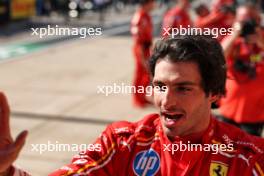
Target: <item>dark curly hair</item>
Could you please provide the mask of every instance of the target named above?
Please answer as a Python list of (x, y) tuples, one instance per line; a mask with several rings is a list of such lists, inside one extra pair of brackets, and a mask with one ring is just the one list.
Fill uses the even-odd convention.
[(226, 65), (224, 55), (221, 46), (217, 40), (209, 36), (197, 35), (193, 35), (189, 36), (174, 36), (174, 38), (166, 38), (161, 40), (156, 43), (154, 50), (149, 62), (150, 70), (153, 77), (155, 73), (155, 67), (157, 60), (162, 59), (167, 59), (173, 62), (194, 62), (198, 65), (202, 80), (201, 84), (207, 96), (210, 92), (214, 95), (225, 95), (226, 69)]

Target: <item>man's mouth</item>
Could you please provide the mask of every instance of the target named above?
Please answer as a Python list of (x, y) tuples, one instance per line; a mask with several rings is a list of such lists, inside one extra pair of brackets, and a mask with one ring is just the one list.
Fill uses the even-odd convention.
[(166, 119), (175, 120), (177, 120), (183, 117), (185, 115), (181, 114), (176, 114), (172, 115), (168, 114), (164, 114)]
[(179, 121), (185, 118), (185, 114), (183, 113), (175, 113), (163, 112), (160, 114), (164, 117), (165, 125), (165, 126), (169, 128), (174, 127), (176, 126)]

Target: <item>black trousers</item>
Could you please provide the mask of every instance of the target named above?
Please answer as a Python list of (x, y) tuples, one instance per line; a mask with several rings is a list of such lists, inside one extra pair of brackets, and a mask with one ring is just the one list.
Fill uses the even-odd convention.
[(264, 122), (258, 123), (237, 123), (232, 120), (229, 119), (224, 117), (225, 116), (220, 115), (216, 115), (216, 118), (221, 121), (231, 124), (238, 127), (244, 131), (252, 135), (259, 136), (261, 136), (262, 132), (262, 131), (264, 128)]

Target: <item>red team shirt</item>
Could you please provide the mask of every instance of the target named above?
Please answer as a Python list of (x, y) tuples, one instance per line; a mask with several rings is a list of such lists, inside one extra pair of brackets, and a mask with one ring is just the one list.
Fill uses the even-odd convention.
[[(124, 121), (115, 123), (108, 126), (95, 143), (102, 146), (101, 151), (87, 151), (74, 157), (71, 164), (65, 166), (48, 176), (59, 176), (65, 175), (113, 176), (167, 176), (212, 176), (214, 175), (229, 176), (241, 175), (246, 176), (263, 176), (264, 170), (264, 140), (260, 138), (251, 136), (237, 128), (211, 118), (210, 124), (207, 130), (196, 137), (186, 137), (184, 138), (176, 137), (172, 143), (163, 132), (159, 115), (157, 114), (152, 114), (145, 117), (140, 121), (133, 123)], [(174, 155), (171, 151), (172, 144), (177, 144), (181, 141), (187, 144), (187, 140), (203, 144), (224, 144), (228, 145), (232, 143), (234, 150), (224, 151), (220, 151), (216, 155), (209, 151), (175, 151)]]
[(209, 29), (216, 28), (227, 28), (231, 27), (231, 26), (233, 22), (233, 18), (231, 16), (218, 11), (214, 11), (216, 12), (212, 12), (208, 15), (204, 17), (198, 17), (195, 22), (195, 27), (206, 28), (211, 28)]
[(232, 27), (232, 25), (234, 21), (234, 14), (228, 13), (226, 13), (220, 12), (222, 7), (225, 6), (229, 6), (229, 7), (233, 5), (234, 1), (235, 0), (216, 0), (215, 3), (212, 4), (212, 13), (220, 18), (218, 22), (215, 25), (217, 26), (211, 26), (213, 27), (224, 28), (228, 28)]
[(196, 21), (195, 22), (195, 27), (202, 28), (207, 28), (212, 29), (217, 28), (222, 31), (223, 31), (224, 34), (218, 33), (218, 40), (221, 41), (225, 36), (226, 35), (230, 33), (230, 31), (233, 31), (233, 29), (231, 28), (234, 21), (234, 14), (230, 13), (231, 12), (225, 13), (227, 12), (222, 12), (219, 8), (222, 6), (218, 5), (206, 16), (204, 17), (197, 17)]

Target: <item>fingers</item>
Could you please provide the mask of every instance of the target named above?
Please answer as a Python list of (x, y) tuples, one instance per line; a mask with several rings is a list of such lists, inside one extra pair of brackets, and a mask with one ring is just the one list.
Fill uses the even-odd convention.
[(22, 131), (17, 137), (14, 144), (16, 149), (20, 151), (24, 145), (26, 140), (27, 134), (28, 136), (28, 131), (24, 130), (26, 131)]
[(14, 152), (16, 156), (17, 156), (23, 147), (25, 143), (27, 135), (28, 135), (28, 131), (24, 130), (26, 131), (21, 132), (17, 137), (12, 147), (11, 152)]
[(0, 150), (0, 172), (4, 171), (12, 165), (12, 164), (17, 158), (19, 154), (25, 143), (26, 137), (28, 133), (27, 131), (24, 131), (19, 134), (14, 142), (8, 145), (9, 146)]
[[(0, 106), (1, 110), (0, 108), (1, 115), (5, 115), (3, 116), (8, 117), (10, 113), (10, 111), (6, 96), (5, 97), (4, 93), (0, 92)], [(10, 118), (5, 118), (5, 120), (7, 120)]]
[(1, 135), (6, 136), (11, 136), (10, 134), (9, 119), (10, 111), (8, 103), (5, 95), (1, 92), (0, 93), (0, 131)]

